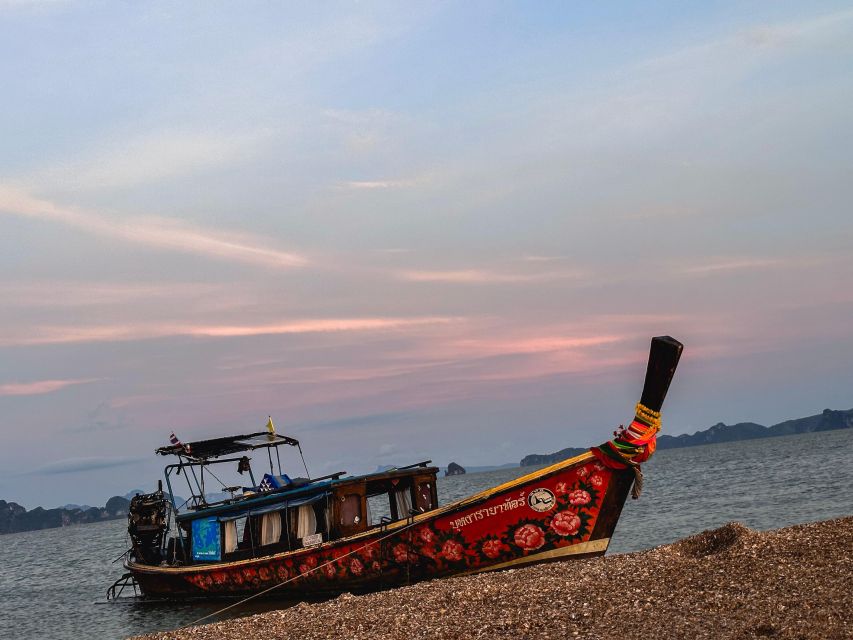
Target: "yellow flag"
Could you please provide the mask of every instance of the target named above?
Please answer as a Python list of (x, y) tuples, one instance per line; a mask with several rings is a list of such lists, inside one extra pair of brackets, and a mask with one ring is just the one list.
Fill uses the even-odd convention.
[(272, 420), (270, 415), (266, 427), (269, 432), (271, 435), (275, 435), (275, 428)]

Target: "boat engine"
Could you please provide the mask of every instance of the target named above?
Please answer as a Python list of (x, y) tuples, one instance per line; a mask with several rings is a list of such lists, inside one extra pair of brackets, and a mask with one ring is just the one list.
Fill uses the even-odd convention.
[(128, 511), (128, 532), (131, 538), (133, 554), (136, 560), (149, 564), (159, 564), (163, 557), (162, 551), (164, 537), (168, 529), (168, 518), (169, 502), (167, 501), (160, 485), (154, 493), (137, 495), (132, 498)]

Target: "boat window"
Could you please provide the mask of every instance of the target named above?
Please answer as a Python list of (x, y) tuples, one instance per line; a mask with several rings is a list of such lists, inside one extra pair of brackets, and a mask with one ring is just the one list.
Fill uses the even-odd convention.
[(416, 495), (416, 507), (418, 511), (425, 512), (430, 510), (435, 507), (432, 502), (432, 482), (419, 482), (417, 486)]
[(387, 492), (375, 495), (368, 496), (367, 501), (368, 524), (371, 526), (380, 524), (383, 517), (390, 519), (391, 515), (389, 494)]
[(342, 502), (340, 511), (341, 517), (340, 525), (344, 526), (350, 526), (357, 525), (362, 521), (361, 506), (361, 496), (357, 494), (348, 494), (342, 497)]

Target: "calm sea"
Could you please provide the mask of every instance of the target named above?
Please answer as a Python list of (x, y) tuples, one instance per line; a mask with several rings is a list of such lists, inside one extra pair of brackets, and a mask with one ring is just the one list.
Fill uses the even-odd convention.
[[(853, 514), (853, 464), (849, 463), (853, 446), (853, 430), (848, 430), (658, 452), (645, 468), (646, 483), (641, 499), (627, 502), (608, 553), (620, 553), (652, 547), (735, 520), (760, 530)], [(109, 639), (182, 626), (222, 606), (218, 604), (182, 606), (128, 602), (104, 604), (106, 587), (123, 572), (120, 564), (111, 562), (126, 549), (125, 522), (121, 520), (43, 531), (0, 536), (0, 637), (68, 639), (72, 638)], [(440, 479), (439, 490), (442, 504), (495, 485), (531, 470), (526, 467)], [(242, 615), (282, 605), (262, 603), (231, 615)]]

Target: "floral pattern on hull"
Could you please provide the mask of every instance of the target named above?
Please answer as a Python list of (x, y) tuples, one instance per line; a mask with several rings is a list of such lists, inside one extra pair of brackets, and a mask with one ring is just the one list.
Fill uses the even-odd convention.
[[(382, 581), (395, 582), (400, 575), (420, 579), (477, 570), (518, 558), (589, 541), (613, 472), (594, 459), (494, 495), (481, 502), (439, 515), (380, 542), (379, 538), (391, 532), (380, 533), (346, 544), (328, 545), (282, 556), (270, 556), (239, 565), (205, 566), (182, 576), (192, 587), (212, 595), (261, 590), (299, 576), (293, 583), (294, 588), (307, 589), (306, 581), (318, 588), (342, 589), (362, 583)], [(550, 494), (553, 498), (549, 508), (542, 512), (541, 502), (533, 509), (528, 498), (535, 491), (538, 498)]]

